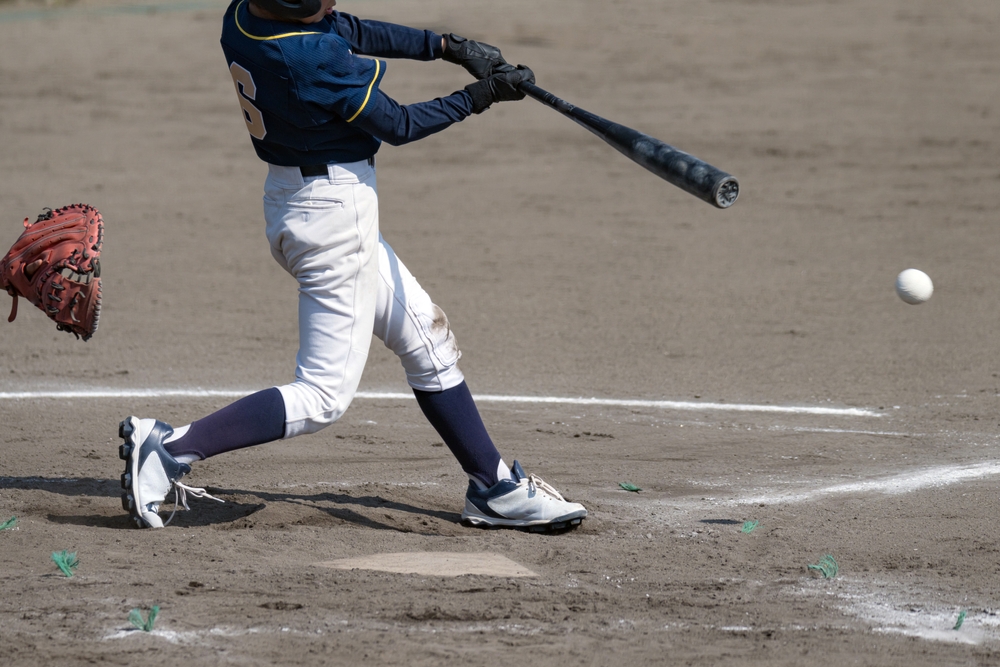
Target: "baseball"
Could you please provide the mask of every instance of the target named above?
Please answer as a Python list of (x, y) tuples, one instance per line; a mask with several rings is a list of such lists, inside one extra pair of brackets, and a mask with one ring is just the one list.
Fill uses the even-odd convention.
[(917, 305), (926, 302), (933, 293), (933, 284), (930, 277), (925, 273), (917, 269), (910, 268), (901, 272), (896, 279), (896, 291), (899, 297), (908, 304)]

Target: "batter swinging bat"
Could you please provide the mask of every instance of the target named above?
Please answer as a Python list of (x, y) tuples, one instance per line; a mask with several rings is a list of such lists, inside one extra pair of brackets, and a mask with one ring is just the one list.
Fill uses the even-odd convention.
[(733, 205), (739, 196), (739, 184), (736, 178), (695, 157), (681, 151), (657, 139), (632, 129), (610, 121), (571, 104), (533, 84), (523, 82), (518, 88), (529, 96), (556, 110), (591, 131), (611, 146), (635, 162), (674, 185), (707, 202), (724, 209)]

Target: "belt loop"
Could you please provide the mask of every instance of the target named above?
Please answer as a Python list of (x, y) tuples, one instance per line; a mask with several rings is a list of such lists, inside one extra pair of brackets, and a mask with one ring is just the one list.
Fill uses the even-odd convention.
[(307, 165), (299, 167), (299, 170), (303, 178), (317, 176), (324, 176), (328, 175), (329, 171), (328, 165)]

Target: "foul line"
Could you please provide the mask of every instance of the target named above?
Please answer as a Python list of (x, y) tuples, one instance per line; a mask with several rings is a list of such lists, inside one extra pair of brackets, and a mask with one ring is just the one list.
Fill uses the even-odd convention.
[(991, 461), (968, 465), (952, 465), (907, 472), (880, 479), (834, 485), (800, 492), (778, 493), (741, 498), (722, 503), (732, 505), (797, 503), (813, 501), (829, 496), (853, 494), (878, 493), (889, 495), (903, 494), (931, 488), (942, 487), (977, 479), (1000, 475), (1000, 463)]
[[(638, 408), (701, 412), (708, 411), (798, 414), (833, 416), (876, 417), (882, 416), (878, 411), (862, 408), (840, 408), (809, 406), (789, 406), (658, 400), (587, 398), (582, 397), (520, 396), (481, 394), (474, 397), (477, 402), (488, 403), (554, 404), (584, 406)], [(140, 389), (124, 390), (102, 389), (46, 391), (0, 392), (0, 400), (75, 399), (207, 398), (239, 398), (254, 392), (246, 390), (218, 390), (194, 388), (190, 389)], [(412, 393), (359, 391), (354, 396), (359, 399), (376, 400), (414, 400)]]

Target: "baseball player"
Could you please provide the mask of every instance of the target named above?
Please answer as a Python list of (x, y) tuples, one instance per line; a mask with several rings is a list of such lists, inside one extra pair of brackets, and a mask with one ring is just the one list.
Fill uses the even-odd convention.
[[(509, 468), (489, 437), (458, 364), (460, 352), (445, 313), (430, 298), (379, 233), (375, 154), (383, 141), (397, 146), (426, 137), (500, 102), (524, 99), (517, 85), (535, 80), (529, 67), (508, 65), (496, 47), (459, 37), (358, 18), (332, 10), (337, 0), (234, 0), (225, 12), (221, 41), (244, 120), (258, 156), (268, 164), (263, 201), (267, 236), (274, 259), (299, 282), (299, 346), (295, 382), (254, 393), (204, 418), (176, 429), (158, 420), (129, 417), (121, 422), (123, 506), (139, 527), (164, 527), (158, 511), (172, 489), (175, 504), (187, 508), (186, 496), (211, 497), (203, 490), (180, 483), (195, 461), (245, 447), (319, 431), (343, 416), (357, 390), (373, 332), (400, 360), (421, 409), (470, 478), (462, 520), (470, 525), (545, 530), (578, 525), (588, 512), (581, 504), (567, 502), (555, 489), (534, 475), (527, 475), (516, 460)], [(477, 80), (460, 91), (422, 103), (401, 106), (379, 89), (387, 68), (384, 58), (441, 59), (464, 66)]]

